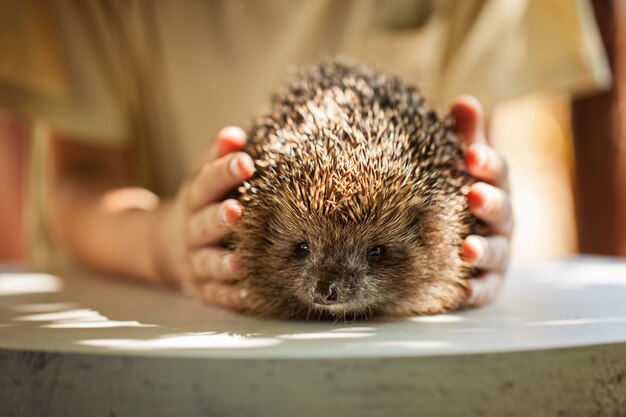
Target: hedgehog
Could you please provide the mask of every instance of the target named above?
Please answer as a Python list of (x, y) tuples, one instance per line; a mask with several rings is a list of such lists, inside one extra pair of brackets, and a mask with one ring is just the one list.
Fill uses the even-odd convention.
[(246, 294), (246, 312), (257, 315), (299, 319), (395, 317), (439, 313), (465, 307), (468, 293), (467, 279), (473, 271), (460, 255), (460, 246), (465, 237), (477, 230), (477, 221), (469, 211), (465, 195), (472, 180), (465, 167), (463, 142), (454, 133), (451, 117), (442, 117), (427, 102), (421, 90), (396, 76), (380, 72), (373, 67), (341, 58), (327, 60), (299, 69), (273, 97), (269, 106), (249, 127), (246, 151), (251, 155), (257, 168), (255, 174), (238, 189), (237, 197), (244, 208), (244, 216), (231, 237), (231, 247), (242, 261), (240, 285)]

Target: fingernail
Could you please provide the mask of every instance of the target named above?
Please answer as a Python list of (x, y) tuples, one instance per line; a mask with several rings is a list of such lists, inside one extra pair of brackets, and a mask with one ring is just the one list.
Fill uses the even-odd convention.
[(486, 200), (484, 195), (472, 188), (467, 194), (468, 204), (471, 209), (476, 209), (484, 206)]
[(246, 135), (244, 130), (236, 126), (227, 126), (219, 131), (217, 135), (218, 138), (226, 137), (240, 139), (245, 139)]
[(482, 258), (483, 254), (483, 250), (482, 245), (478, 237), (474, 236), (468, 236), (465, 240), (462, 245), (462, 258), (467, 261), (475, 262)]
[(254, 162), (248, 154), (243, 153), (237, 155), (232, 158), (229, 167), (233, 175), (239, 178), (248, 178), (253, 174), (255, 169)]
[(240, 258), (236, 256), (232, 256), (231, 263), (231, 267), (233, 271), (233, 272), (237, 273), (241, 270), (242, 264), (242, 262)]
[(241, 263), (240, 259), (231, 254), (227, 255), (225, 255), (223, 259), (225, 269), (229, 270), (233, 273), (238, 273), (241, 268)]
[(241, 204), (235, 201), (230, 201), (224, 205), (223, 210), (223, 218), (226, 222), (230, 224), (235, 223), (242, 217), (243, 209)]
[(475, 168), (480, 168), (484, 167), (487, 161), (487, 156), (485, 150), (483, 146), (479, 144), (475, 144), (470, 148), (470, 152), (468, 152), (468, 159), (467, 163)]

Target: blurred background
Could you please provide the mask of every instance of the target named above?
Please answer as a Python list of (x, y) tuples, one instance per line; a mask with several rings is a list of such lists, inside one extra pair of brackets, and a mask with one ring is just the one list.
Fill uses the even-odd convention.
[[(489, 130), (492, 144), (505, 155), (510, 165), (510, 177), (516, 225), (513, 241), (513, 261), (522, 263), (583, 253), (626, 256), (626, 171), (626, 108), (623, 103), (626, 91), (625, 73), (626, 47), (624, 32), (626, 21), (626, 7), (623, 1), (596, 0), (591, 2), (604, 47), (610, 62), (613, 78), (611, 90), (573, 98), (546, 91), (507, 101), (497, 106), (490, 116)], [(28, 187), (27, 166), (29, 151), (29, 128), (27, 123), (6, 113), (0, 113), (0, 262), (24, 262), (28, 257), (24, 219), (23, 215)]]
[(505, 154), (509, 163), (516, 228), (513, 240), (513, 260), (518, 263), (585, 253), (619, 256), (626, 256), (626, 133), (625, 81), (626, 45), (626, 2), (597, 0), (592, 2), (597, 24), (613, 75), (613, 87), (602, 93), (584, 96), (571, 100), (567, 97), (548, 93), (536, 94), (502, 104), (494, 112), (491, 127), (492, 143)]

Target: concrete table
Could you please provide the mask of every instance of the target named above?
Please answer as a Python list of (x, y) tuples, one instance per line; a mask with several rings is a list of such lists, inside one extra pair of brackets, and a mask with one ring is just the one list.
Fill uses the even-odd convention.
[(458, 416), (626, 416), (626, 262), (608, 258), (583, 257), (514, 268), (498, 301), (484, 309), (397, 321), (321, 323), (260, 320), (205, 306), (175, 293), (76, 272), (62, 276), (16, 272), (7, 268), (0, 275), (0, 416), (168, 416)]

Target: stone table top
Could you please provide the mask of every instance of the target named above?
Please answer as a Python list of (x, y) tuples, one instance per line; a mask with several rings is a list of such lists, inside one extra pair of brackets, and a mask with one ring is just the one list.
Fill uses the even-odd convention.
[(64, 276), (7, 271), (0, 274), (0, 349), (21, 349), (92, 353), (119, 353), (137, 355), (255, 358), (335, 358), (451, 355), (560, 348), (611, 343), (626, 343), (626, 262), (608, 258), (582, 257), (513, 268), (497, 301), (485, 308), (433, 316), (414, 317), (402, 320), (331, 322), (283, 321), (250, 317), (204, 305), (165, 289), (157, 289), (77, 273)]
[(569, 259), (512, 267), (500, 297), (493, 304), (480, 309), (398, 320), (345, 322), (285, 321), (255, 318), (201, 304), (178, 293), (78, 272), (58, 276), (29, 272), (5, 266), (0, 273), (0, 415), (191, 416), (303, 416), (526, 415), (621, 415), (626, 409), (626, 261), (614, 258), (583, 256)]

